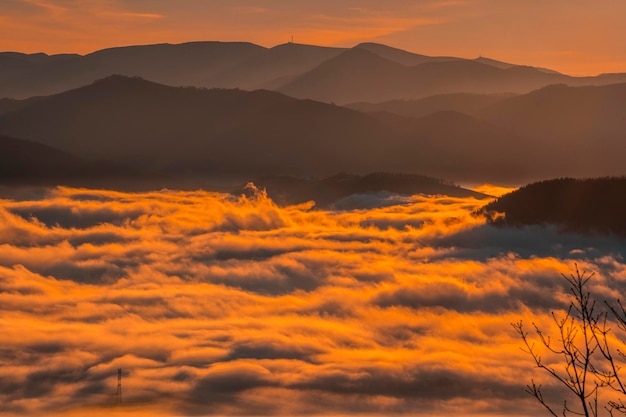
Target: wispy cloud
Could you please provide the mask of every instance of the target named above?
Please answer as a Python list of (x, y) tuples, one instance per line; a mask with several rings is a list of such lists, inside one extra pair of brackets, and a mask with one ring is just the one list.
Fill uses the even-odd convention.
[(102, 15), (110, 17), (132, 18), (151, 19), (161, 19), (166, 16), (162, 14), (151, 13), (129, 12), (114, 12), (106, 11), (101, 13)]
[(66, 12), (68, 10), (67, 8), (49, 1), (39, 0), (18, 0), (24, 4), (35, 6), (41, 9), (54, 14), (58, 14)]

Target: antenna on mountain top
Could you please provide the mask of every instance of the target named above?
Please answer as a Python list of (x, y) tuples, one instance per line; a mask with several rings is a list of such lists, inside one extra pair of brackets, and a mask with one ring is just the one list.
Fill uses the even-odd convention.
[(293, 44), (294, 42), (294, 38), (292, 34), (291, 38), (291, 42), (289, 43)]
[(118, 404), (118, 405), (122, 403), (122, 369), (118, 367), (118, 380), (116, 396), (116, 404)]

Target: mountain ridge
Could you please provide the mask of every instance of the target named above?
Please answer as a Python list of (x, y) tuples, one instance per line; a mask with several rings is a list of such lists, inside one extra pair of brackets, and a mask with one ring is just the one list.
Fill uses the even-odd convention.
[[(596, 77), (570, 77), (548, 69), (509, 64), (489, 58), (471, 59), (422, 55), (374, 42), (362, 43), (350, 48), (340, 48), (291, 43), (282, 44), (269, 48), (246, 42), (197, 41), (177, 44), (132, 45), (108, 48), (83, 55), (73, 54), (23, 54), (15, 52), (0, 53), (0, 85), (0, 98), (21, 98), (54, 94), (87, 84), (95, 80), (115, 74), (140, 77), (171, 86), (191, 86), (213, 88), (270, 89), (287, 93), (297, 85), (303, 85), (296, 95), (300, 98), (313, 98), (327, 102), (379, 101), (404, 98), (414, 99), (436, 94), (455, 92), (511, 92), (523, 93), (550, 83), (565, 82), (572, 85), (605, 84), (626, 81), (626, 74), (608, 74)], [(387, 72), (383, 68), (363, 74), (359, 72), (359, 54), (353, 54), (354, 62), (344, 58), (344, 65), (357, 73), (353, 74), (342, 72), (346, 86), (333, 71), (320, 74), (319, 67), (345, 53), (354, 50), (366, 51), (386, 62)], [(436, 74), (406, 69), (429, 63), (448, 64), (456, 62), (481, 64), (484, 72), (495, 77), (491, 84), (481, 80), (484, 76), (474, 72), (472, 81), (466, 70), (448, 71), (445, 79), (435, 77)], [(304, 80), (318, 77), (318, 87), (306, 90)], [(333, 88), (338, 86), (346, 90), (339, 94), (334, 92)], [(368, 95), (357, 86), (367, 86)], [(377, 80), (382, 80), (385, 85), (377, 86)]]
[(105, 161), (90, 161), (52, 147), (36, 142), (0, 135), (0, 184), (53, 184), (59, 182), (69, 182), (78, 183), (88, 180), (136, 176), (136, 173), (130, 170)]
[[(578, 171), (586, 175), (617, 175), (623, 172), (623, 167), (624, 119), (615, 120), (626, 101), (625, 86), (545, 88), (556, 95), (555, 102), (585, 101), (588, 91), (601, 91), (600, 99), (584, 104), (585, 111), (582, 115), (564, 112), (561, 106), (539, 109), (542, 118), (555, 123), (549, 127), (567, 133), (569, 117), (578, 117), (591, 127), (604, 123), (610, 124), (597, 132), (617, 132), (614, 136), (580, 135), (574, 141), (565, 135), (533, 134), (538, 128), (531, 123), (523, 127), (500, 122), (497, 106), (513, 102), (531, 103), (512, 110), (530, 114), (525, 106), (536, 106), (534, 93), (495, 100), (494, 107), (470, 115), (455, 109), (440, 108), (416, 118), (383, 113), (367, 113), (308, 99), (298, 99), (270, 90), (209, 89), (167, 86), (138, 78), (117, 75), (63, 93), (22, 101), (0, 101), (0, 133), (42, 143), (87, 159), (102, 158), (143, 170), (170, 173), (322, 176), (344, 171), (362, 174), (373, 171), (417, 173), (459, 181), (520, 183), (552, 176), (572, 176)], [(599, 111), (612, 106), (612, 112)]]

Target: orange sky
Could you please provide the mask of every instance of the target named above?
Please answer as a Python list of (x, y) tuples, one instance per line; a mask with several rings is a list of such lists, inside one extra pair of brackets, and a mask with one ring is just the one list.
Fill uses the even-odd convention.
[(371, 0), (319, 0), (314, 2), (286, 0), (259, 1), (199, 0), (3, 0), (0, 9), (0, 51), (63, 53), (75, 52), (86, 53), (99, 49), (114, 46), (168, 42), (173, 43), (200, 40), (247, 41), (267, 46), (284, 43), (294, 36), (296, 42), (337, 46), (351, 46), (364, 41), (381, 42), (414, 52), (430, 55), (451, 55), (472, 58), (481, 55), (515, 63), (547, 67), (575, 75), (590, 75), (607, 72), (626, 72), (626, 2), (622, 0), (605, 0), (593, 3), (585, 0), (526, 0), (393, 0), (384, 2)]

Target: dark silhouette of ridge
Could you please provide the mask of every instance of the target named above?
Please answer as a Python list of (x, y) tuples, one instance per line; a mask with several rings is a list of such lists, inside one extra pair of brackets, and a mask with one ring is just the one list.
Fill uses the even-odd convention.
[(363, 43), (349, 49), (290, 43), (268, 48), (246, 42), (225, 42), (207, 41), (173, 44), (137, 45), (104, 49), (83, 56), (69, 54), (61, 55), (0, 53), (0, 97), (21, 98), (59, 93), (114, 74), (137, 76), (170, 86), (191, 86), (212, 88), (271, 89), (301, 98), (310, 98), (328, 102), (346, 103), (358, 101), (383, 101), (397, 99), (417, 99), (432, 95), (450, 93), (495, 93), (512, 92), (522, 94), (549, 84), (564, 83), (574, 86), (597, 85), (626, 82), (626, 74), (605, 74), (595, 77), (572, 77), (546, 69), (511, 64), (483, 57), (474, 60), (451, 57), (426, 56), (375, 43)]
[(350, 103), (346, 107), (365, 112), (387, 112), (392, 113), (406, 117), (422, 117), (440, 111), (454, 111), (478, 117), (485, 108), (514, 95), (510, 94), (484, 94), (462, 93), (451, 93), (431, 96), (417, 100), (394, 100), (378, 103), (370, 103), (366, 102)]
[[(83, 87), (55, 95), (23, 101), (0, 101), (0, 133), (39, 142), (90, 160), (102, 158), (144, 171), (182, 175), (242, 175), (246, 177), (268, 175), (325, 176), (343, 170), (359, 174), (375, 171), (419, 173), (460, 181), (520, 183), (547, 177), (574, 175), (619, 175), (623, 170), (624, 118), (619, 116), (625, 102), (622, 85), (599, 87), (550, 87), (519, 97), (503, 98), (477, 112), (482, 118), (455, 111), (437, 111), (418, 118), (383, 112), (365, 114), (351, 109), (306, 99), (300, 100), (267, 90), (252, 91), (171, 87), (132, 77), (112, 76)], [(443, 103), (457, 103), (458, 96), (443, 99)], [(465, 105), (482, 102), (471, 97)], [(573, 132), (569, 124), (574, 124), (581, 132)]]
[(501, 69), (507, 69), (517, 65), (505, 62), (496, 60), (481, 56), (473, 60), (482, 64), (490, 65)]
[[(585, 176), (620, 175), (624, 173), (624, 145), (626, 141), (626, 83), (602, 86), (571, 87), (564, 85), (552, 85), (521, 95), (485, 95), (455, 94), (434, 96), (415, 101), (393, 101), (376, 104), (356, 103), (347, 107), (366, 111), (373, 117), (414, 137), (422, 138), (415, 152), (427, 148), (428, 137), (438, 140), (440, 145), (432, 155), (439, 155), (436, 161), (444, 160), (439, 169), (449, 163), (451, 171), (431, 171), (428, 165), (424, 166), (425, 172), (456, 179), (453, 165), (459, 160), (453, 155), (460, 152), (479, 153), (470, 159), (460, 161), (459, 168), (470, 161), (479, 162), (479, 169), (487, 170), (494, 162), (502, 168), (494, 168), (500, 175), (510, 167), (512, 182), (527, 182), (547, 177), (581, 175)], [(439, 122), (427, 131), (423, 129), (433, 121), (428, 116), (441, 110), (459, 112), (482, 120), (482, 124), (447, 113), (450, 118), (448, 124), (442, 121), (445, 111), (438, 116)], [(446, 150), (444, 154), (438, 153), (442, 149)], [(419, 122), (410, 120), (419, 117)]]
[(384, 59), (392, 61), (405, 66), (415, 66), (427, 62), (438, 62), (456, 60), (459, 58), (449, 57), (434, 57), (413, 53), (400, 49), (377, 43), (366, 42), (359, 44), (354, 47), (356, 49), (364, 49), (377, 55)]
[(4, 136), (0, 136), (0, 181), (4, 184), (50, 184), (71, 181), (75, 183), (85, 180), (91, 180), (95, 178), (116, 177), (128, 175), (132, 172), (109, 163), (88, 161), (73, 155), (45, 145), (21, 139)]
[(329, 59), (343, 52), (346, 48), (334, 48), (292, 43), (285, 43), (266, 50), (239, 64), (220, 75), (215, 82), (220, 87), (235, 87), (245, 89), (257, 89), (262, 88), (275, 89), (286, 83), (291, 79)]
[(377, 162), (373, 155), (380, 155), (380, 138), (388, 136), (389, 130), (377, 121), (355, 111), (308, 100), (297, 100), (278, 93), (264, 90), (250, 92), (239, 90), (180, 88), (164, 86), (141, 79), (121, 76), (112, 76), (83, 87), (41, 99), (0, 119), (0, 132), (44, 143), (86, 158), (106, 158), (140, 168), (162, 171), (209, 173), (289, 173), (320, 174), (346, 169), (362, 170), (364, 166), (383, 168), (390, 163), (389, 157)]
[[(346, 197), (357, 194), (370, 194), (382, 192), (404, 195), (422, 194), (427, 195), (443, 195), (455, 197), (462, 197), (489, 198), (487, 195), (459, 187), (448, 181), (420, 175), (378, 172), (362, 176), (343, 173), (317, 180), (285, 176), (261, 177), (253, 181), (256, 187), (266, 190), (268, 196), (280, 205), (290, 205), (303, 203), (309, 201), (315, 201), (317, 208), (325, 209), (331, 207), (340, 200)], [(238, 193), (248, 193), (252, 191), (244, 185), (233, 192)]]
[(543, 155), (542, 147), (486, 121), (456, 111), (440, 111), (415, 119), (409, 119), (402, 129), (404, 140), (395, 152), (400, 165), (425, 154), (429, 156), (420, 163), (423, 170), (433, 176), (452, 178), (467, 178), (467, 172), (477, 178), (497, 178), (501, 181), (510, 181), (516, 178), (525, 178), (537, 170), (549, 167), (549, 163)]
[[(81, 86), (114, 74), (122, 74), (128, 76), (139, 76), (156, 82), (174, 86), (186, 86), (253, 89), (283, 85), (289, 78), (309, 70), (328, 58), (340, 53), (344, 49), (295, 44), (280, 45), (270, 49), (247, 42), (222, 42), (209, 41), (175, 44), (137, 45), (104, 49), (84, 56), (73, 55), (71, 60), (58, 55), (48, 56), (35, 62), (31, 59), (19, 67), (0, 66), (0, 97), (22, 98), (34, 95), (49, 95)], [(0, 65), (4, 56), (0, 53)], [(2, 68), (6, 69), (4, 78)], [(22, 57), (17, 62), (26, 60)]]
[(0, 116), (24, 108), (33, 103), (43, 98), (44, 97), (30, 97), (32, 98), (22, 100), (18, 100), (7, 98), (0, 99)]
[[(563, 231), (586, 233), (615, 234), (626, 238), (626, 177), (608, 177), (604, 178), (583, 179), (563, 178), (538, 182), (527, 185), (488, 204), (481, 210), (488, 218), (491, 223), (496, 225), (517, 227), (533, 225), (555, 225)], [(503, 216), (496, 213), (503, 213)]]
[[(530, 67), (514, 66), (502, 68), (472, 60), (447, 58), (443, 59), (425, 59), (418, 65), (408, 66), (383, 57), (371, 51), (381, 48), (356, 47), (322, 63), (314, 69), (302, 75), (279, 89), (286, 94), (302, 98), (308, 97), (327, 102), (349, 103), (356, 101), (366, 101), (373, 102), (397, 99), (415, 99), (433, 95), (464, 92), (485, 94), (506, 92), (523, 93), (548, 84), (568, 81), (571, 77), (555, 73), (550, 73)], [(409, 62), (405, 59), (400, 62)]]
[(602, 86), (571, 87), (564, 85), (553, 85), (542, 88), (525, 95), (510, 98), (494, 103), (479, 113), (485, 120), (538, 143), (542, 143), (547, 152), (553, 155), (553, 164), (565, 175), (595, 176), (600, 175), (621, 175), (624, 171), (624, 146), (626, 142), (626, 83)]
[(398, 63), (384, 58), (364, 48), (352, 48), (322, 63), (314, 69), (298, 77), (278, 90), (284, 93), (297, 98), (309, 98), (320, 101), (344, 103), (352, 101), (373, 99), (374, 101), (386, 98), (390, 94), (396, 94), (398, 79), (405, 79), (406, 67)]
[[(490, 65), (498, 68), (505, 69), (509, 69), (509, 68), (521, 66), (522, 65), (513, 64), (481, 56), (475, 59), (474, 61), (484, 64)], [(539, 67), (531, 67), (539, 71), (554, 74), (561, 74), (558, 72), (550, 69)]]
[(49, 95), (87, 84), (95, 80), (115, 74), (123, 74), (129, 76), (139, 76), (166, 84), (184, 86), (190, 85), (203, 86), (214, 86), (213, 79), (237, 65), (263, 52), (267, 49), (247, 42), (191, 42), (177, 45), (167, 44), (145, 45), (109, 48), (83, 56), (74, 56), (72, 60), (47, 59), (28, 70), (15, 73), (10, 78), (0, 79), (0, 97), (22, 98), (37, 95)]

